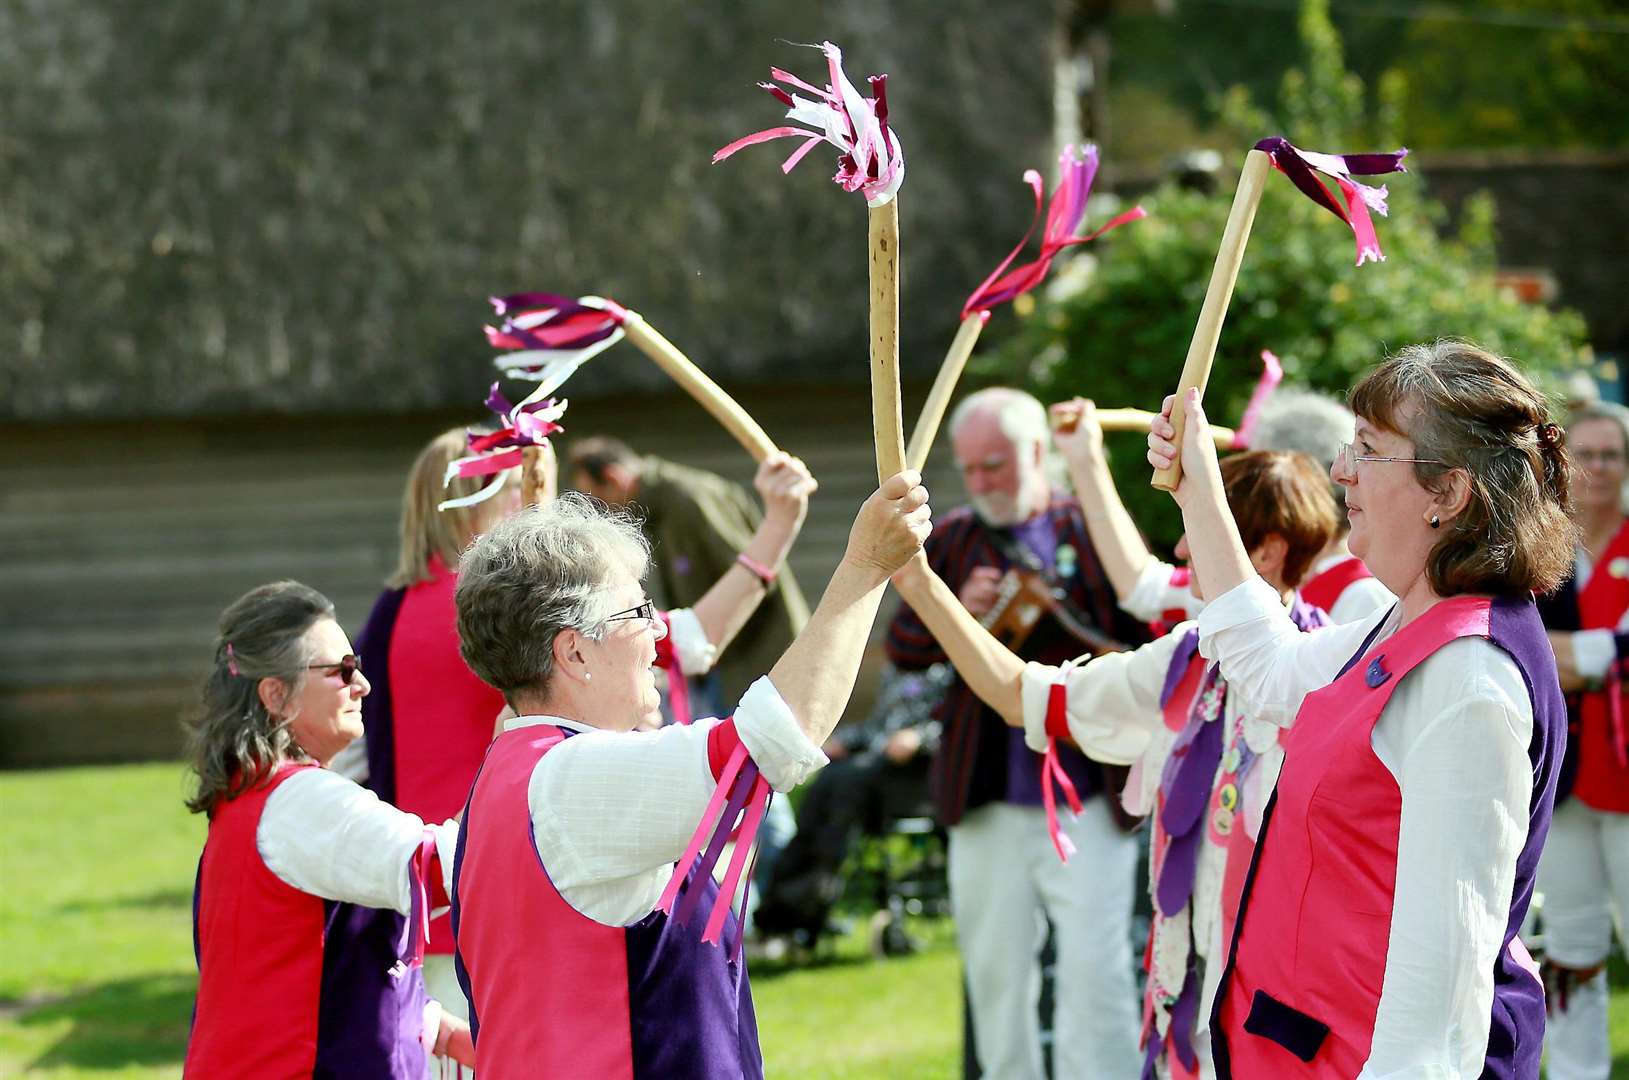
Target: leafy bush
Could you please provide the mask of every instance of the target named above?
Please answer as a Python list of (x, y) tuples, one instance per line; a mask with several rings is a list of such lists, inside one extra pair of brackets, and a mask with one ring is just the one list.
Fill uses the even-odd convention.
[[(1205, 401), (1215, 423), (1235, 423), (1260, 371), (1259, 352), (1269, 348), (1283, 360), (1286, 381), (1341, 394), (1365, 368), (1400, 346), (1441, 337), (1462, 336), (1519, 361), (1542, 380), (1579, 364), (1587, 354), (1583, 322), (1575, 313), (1525, 305), (1497, 287), (1492, 278), (1494, 209), (1486, 198), (1470, 201), (1454, 234), (1439, 232), (1447, 213), (1425, 195), (1419, 173), (1389, 177), (1391, 216), (1375, 220), (1387, 261), (1353, 268), (1354, 244), (1347, 228), (1280, 178), (1269, 178), (1224, 327)], [(1229, 161), (1220, 191), (1208, 194), (1167, 184), (1143, 200), (1151, 215), (1093, 245), (1098, 262), (1088, 275), (1060, 275), (1059, 285), (1084, 279), (1078, 289), (1055, 289), (1039, 301), (984, 372), (1028, 385), (1045, 400), (1084, 395), (1105, 406), (1156, 408), (1177, 382), (1230, 206), (1234, 183)], [(1366, 120), (1363, 84), (1342, 67), (1339, 45), (1322, 0), (1311, 0), (1303, 7), (1302, 34), (1308, 62), (1285, 77), (1279, 107), (1293, 142), (1323, 151), (1385, 149), (1397, 145), (1384, 137), (1403, 89), (1395, 80), (1383, 80), (1380, 107)], [(1133, 514), (1156, 544), (1170, 545), (1180, 533), (1180, 518), (1169, 498), (1150, 489), (1140, 436), (1116, 436), (1112, 442), (1117, 483)], [(1242, 148), (1271, 131), (1268, 120), (1238, 91), (1228, 105)]]

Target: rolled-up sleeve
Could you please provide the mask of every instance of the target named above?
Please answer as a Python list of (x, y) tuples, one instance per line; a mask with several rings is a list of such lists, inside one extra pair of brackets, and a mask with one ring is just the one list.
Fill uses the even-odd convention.
[(1604, 680), (1611, 665), (1617, 658), (1618, 652), (1616, 635), (1609, 629), (1575, 631), (1571, 636), (1574, 665), (1579, 676), (1592, 682), (1599, 682)]
[(1305, 695), (1330, 683), (1373, 630), (1388, 617), (1390, 609), (1379, 611), (1360, 621), (1302, 632), (1291, 619), (1279, 594), (1261, 578), (1253, 577), (1211, 601), (1199, 616), (1200, 652), (1207, 659), (1217, 662), (1243, 714), (1282, 727), (1291, 727)]
[(718, 658), (718, 650), (709, 640), (705, 630), (692, 609), (686, 608), (675, 608), (666, 613), (675, 653), (682, 674), (692, 677), (704, 675), (711, 671)]
[[(374, 793), (326, 769), (306, 769), (285, 780), (269, 795), (256, 832), (257, 848), (265, 864), (282, 880), (295, 888), (323, 898), (409, 913), (411, 906), (409, 867), (427, 827), (419, 817), (381, 802)], [(457, 823), (452, 821), (430, 826), (440, 851), (443, 887), (451, 894), (452, 849), (456, 842)]]
[(1187, 585), (1185, 580), (1178, 585), (1176, 567), (1151, 556), (1145, 564), (1131, 592), (1119, 605), (1123, 611), (1139, 620), (1152, 623), (1163, 619), (1170, 610), (1182, 611), (1186, 618), (1194, 618), (1205, 605)]
[[(1159, 700), (1172, 657), (1184, 634), (1180, 630), (1129, 652), (1107, 653), (1069, 670), (1065, 683), (1065, 708), (1070, 738), (1091, 758), (1108, 764), (1125, 765), (1135, 761), (1147, 750), (1151, 736), (1161, 721)], [(1036, 752), (1044, 752), (1047, 744), (1046, 718), (1052, 693), (1060, 674), (1060, 667), (1029, 662), (1020, 677), (1026, 745)]]

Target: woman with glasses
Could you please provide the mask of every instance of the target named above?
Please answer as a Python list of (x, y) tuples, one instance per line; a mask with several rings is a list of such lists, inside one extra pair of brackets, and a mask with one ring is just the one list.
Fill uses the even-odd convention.
[[(474, 1059), (467, 1026), (427, 999), (418, 966), (428, 908), (447, 903), (456, 825), (429, 826), (324, 767), (362, 731), (360, 704), (371, 689), (327, 598), (302, 584), (287, 580), (253, 589), (222, 613), (213, 665), (203, 687), (203, 705), (189, 732), (196, 786), (187, 807), (210, 818), (194, 896), (195, 945), (200, 979), (184, 1072), (190, 1077), (279, 1077), (314, 1075), (424, 1080), (431, 1054), (451, 1054), (466, 1064)], [(365, 973), (349, 965), (339, 974), (325, 964), (325, 940), (336, 902), (397, 911), (408, 916), (409, 938)]]
[(1357, 439), (1338, 456), (1331, 477), (1346, 488), (1351, 550), (1399, 600), (1395, 607), (1357, 622), (1301, 633), (1251, 565), (1227, 510), (1210, 432), (1195, 392), (1182, 401), (1189, 420), (1180, 448), (1165, 417), (1151, 425), (1148, 459), (1157, 468), (1181, 458), (1183, 477), (1177, 490), (1197, 575), (1213, 598), (1199, 618), (1200, 652), (1215, 661), (1248, 715), (1283, 726), (1286, 760), (1262, 826), (1212, 1017), (1213, 1052), (1220, 1077), (1538, 1076), (1544, 1024), (1544, 989), (1516, 934), (1528, 908), (1550, 817), (1567, 721), (1554, 661), (1531, 594), (1557, 587), (1570, 568), (1577, 529), (1567, 516), (1569, 463), (1543, 398), (1512, 364), (1461, 341), (1407, 347), (1365, 376), (1351, 392)]
[[(363, 701), (367, 785), (389, 803), (429, 820), (443, 820), (461, 811), (504, 704), (502, 694), (471, 671), (459, 654), (454, 601), (459, 556), (477, 537), (520, 508), (520, 483), (509, 482), (488, 502), (438, 509), (442, 501), (472, 495), (488, 478), (457, 478), (444, 486), (448, 463), (465, 453), (466, 431), (457, 427), (435, 437), (421, 452), (410, 472), (403, 498), (398, 563), (359, 636), (359, 651), (375, 684), (375, 692)], [(737, 565), (692, 609), (677, 609), (662, 616), (674, 632), (664, 644), (663, 664), (669, 672), (670, 701), (683, 703), (684, 676), (704, 675), (764, 598), (768, 588), (751, 564), (769, 574), (784, 561), (801, 528), (815, 482), (800, 460), (779, 453), (761, 465), (754, 482), (765, 503), (765, 519)], [(431, 993), (465, 1019), (469, 1013), (453, 968), (450, 927), (443, 916), (432, 923), (425, 978)], [(544, 501), (558, 487), (553, 450), (545, 449)]]
[(1612, 1067), (1608, 1036), (1606, 961), (1614, 923), (1629, 918), (1629, 744), (1623, 715), (1629, 710), (1621, 685), (1623, 658), (1629, 654), (1629, 521), (1625, 514), (1626, 451), (1629, 447), (1629, 411), (1618, 405), (1597, 402), (1573, 410), (1567, 432), (1568, 456), (1579, 466), (1573, 515), (1582, 529), (1569, 580), (1552, 595), (1540, 600), (1569, 709), (1569, 736), (1554, 820), (1539, 875), (1544, 936), (1544, 971), (1549, 992), (1548, 1073), (1553, 1080), (1606, 1077)]
[[(761, 1077), (755, 1019), (735, 922), (718, 903), (718, 887), (704, 870), (674, 869), (688, 846), (745, 760), (777, 791), (789, 790), (827, 762), (819, 748), (841, 717), (888, 577), (919, 549), (929, 529), (927, 495), (914, 472), (891, 477), (861, 508), (818, 610), (772, 670), (748, 689), (731, 717), (645, 731), (659, 708), (652, 668), (664, 629), (643, 592), (650, 552), (635, 520), (571, 493), (545, 508), (525, 510), (484, 534), (461, 560), (456, 600), (462, 651), (474, 672), (503, 692), (515, 712), (485, 757), (462, 819), (452, 908), (459, 977), (470, 1000), (483, 1080), (517, 1077)], [(748, 843), (762, 801), (724, 804), (722, 837), (745, 806), (742, 843)], [(696, 900), (722, 922), (723, 947), (703, 942), (703, 916), (680, 917)], [(659, 907), (669, 883), (687, 887), (672, 919)]]

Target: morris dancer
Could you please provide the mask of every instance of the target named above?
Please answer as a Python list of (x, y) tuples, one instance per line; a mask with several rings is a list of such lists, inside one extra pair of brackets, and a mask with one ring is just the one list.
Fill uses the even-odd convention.
[[(376, 688), (363, 702), (369, 787), (387, 802), (433, 821), (451, 818), (463, 807), (505, 702), (502, 693), (476, 676), (459, 654), (454, 600), (459, 556), (476, 538), (519, 508), (520, 483), (507, 483), (488, 501), (437, 511), (439, 501), (472, 493), (489, 479), (456, 477), (443, 489), (447, 463), (465, 453), (466, 435), (461, 427), (436, 436), (419, 455), (409, 475), (403, 498), (398, 565), (360, 635), (359, 654)], [(669, 679), (670, 689), (684, 689), (683, 675), (704, 675), (761, 602), (766, 591), (756, 576), (741, 568), (724, 574), (692, 607), (661, 613), (672, 633), (663, 643), (662, 664), (680, 677)], [(800, 530), (815, 483), (800, 460), (777, 453), (760, 466), (754, 483), (766, 505), (765, 519), (742, 550), (767, 565), (780, 566)], [(453, 968), (450, 924), (442, 916), (433, 922), (424, 977), (432, 995), (466, 1019), (469, 1011)], [(553, 452), (545, 447), (549, 491), (555, 489)]]
[[(1277, 727), (1244, 717), (1217, 672), (1196, 653), (1198, 629), (1191, 621), (1130, 653), (1110, 653), (1077, 665), (1027, 664), (990, 638), (921, 559), (914, 561), (894, 579), (908, 603), (923, 617), (964, 680), (1011, 725), (1023, 727), (1029, 749), (1045, 754), (1054, 739), (1069, 740), (1103, 763), (1135, 765), (1125, 796), (1128, 811), (1153, 815), (1154, 833), (1149, 887), (1155, 911), (1145, 963), (1148, 969), (1143, 1018), (1144, 1077), (1213, 1077), (1205, 1021), (1221, 972), (1221, 961), (1264, 807), (1282, 761)], [(1308, 630), (1328, 623), (1323, 613), (1303, 603), (1293, 588), (1335, 531), (1335, 510), (1326, 478), (1306, 455), (1257, 451), (1229, 457), (1221, 466), (1229, 505), (1255, 568), (1274, 587), (1297, 626)]]
[[(887, 579), (920, 548), (929, 528), (926, 491), (911, 472), (892, 477), (860, 508), (843, 558), (809, 623), (766, 677), (751, 685), (731, 719), (636, 732), (655, 717), (658, 703), (650, 668), (663, 628), (641, 586), (650, 554), (635, 522), (570, 493), (544, 509), (526, 510), (486, 533), (461, 560), (456, 600), (461, 647), (474, 672), (504, 692), (517, 713), (487, 753), (463, 816), (455, 874), (453, 919), (460, 979), (470, 1000), (483, 1080), (523, 1077), (760, 1077), (762, 1064), (745, 965), (734, 960), (739, 931), (730, 918), (721, 921), (728, 948), (711, 946), (683, 917), (694, 896), (722, 916), (713, 879), (697, 863), (683, 904), (666, 914), (676, 864), (745, 756), (760, 779), (786, 791), (826, 763), (819, 747), (844, 711)], [(725, 836), (741, 805), (732, 802), (720, 820)]]
[(1620, 928), (1629, 916), (1629, 748), (1626, 744), (1621, 670), (1629, 646), (1629, 524), (1624, 508), (1629, 412), (1616, 404), (1589, 404), (1573, 411), (1566, 436), (1570, 457), (1582, 467), (1574, 506), (1582, 531), (1571, 578), (1557, 593), (1540, 600), (1569, 706), (1569, 751), (1558, 793), (1558, 805), (1539, 875), (1544, 931), (1544, 968), (1549, 989), (1548, 1075), (1554, 1080), (1604, 1080), (1612, 1068), (1608, 1037), (1606, 961), (1615, 917)]
[[(1252, 444), (1255, 448), (1301, 451), (1330, 471), (1342, 447), (1353, 439), (1354, 417), (1343, 404), (1326, 395), (1303, 389), (1279, 390), (1261, 411)], [(1350, 524), (1345, 513), (1345, 487), (1332, 483), (1338, 510), (1338, 532), (1325, 550), (1318, 555), (1300, 592), (1307, 602), (1324, 610), (1336, 624), (1359, 620), (1394, 603), (1395, 599), (1347, 547)]]
[(1352, 550), (1399, 600), (1395, 608), (1362, 621), (1301, 633), (1254, 570), (1225, 506), (1220, 474), (1196, 391), (1179, 403), (1189, 418), (1180, 448), (1172, 443), (1171, 397), (1150, 432), (1148, 461), (1169, 469), (1180, 451), (1184, 476), (1177, 490), (1198, 577), (1215, 595), (1199, 619), (1201, 653), (1215, 661), (1247, 716), (1287, 727), (1285, 766), (1266, 812), (1212, 1017), (1213, 1050), (1219, 1077), (1489, 1076), (1537, 1078), (1544, 1025), (1543, 987), (1517, 936), (1532, 895), (1564, 746), (1566, 713), (1551, 652), (1530, 594), (1556, 589), (1567, 572), (1578, 530), (1566, 517), (1569, 463), (1542, 395), (1509, 363), (1461, 341), (1407, 347), (1366, 376), (1352, 392), (1357, 441), (1338, 458), (1332, 478), (1346, 486)]
[[(194, 930), (200, 981), (184, 1070), (188, 1077), (362, 1076), (425, 1080), (430, 1052), (474, 1060), (468, 1027), (427, 999), (418, 965), (430, 906), (448, 902), (456, 824), (427, 825), (323, 767), (361, 731), (360, 705), (370, 688), (326, 597), (293, 581), (257, 587), (222, 613), (214, 661), (190, 735), (197, 785), (188, 807), (210, 818), (194, 896)], [(394, 910), (408, 917), (408, 941), (392, 949), (400, 963), (388, 973), (381, 964), (362, 974), (351, 964), (336, 972), (325, 961), (326, 925), (337, 915), (331, 901)]]

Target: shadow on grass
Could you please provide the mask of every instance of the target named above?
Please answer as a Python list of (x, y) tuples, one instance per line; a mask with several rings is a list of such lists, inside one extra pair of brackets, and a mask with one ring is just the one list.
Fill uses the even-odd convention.
[(183, 1058), (197, 985), (196, 976), (169, 974), (124, 979), (106, 983), (24, 1010), (16, 1019), (23, 1029), (67, 1021), (72, 1025), (60, 1039), (30, 1064), (35, 1068), (62, 1068), (109, 1069), (132, 1065), (179, 1067)]
[(73, 914), (122, 909), (152, 910), (174, 908), (185, 909), (190, 908), (192, 897), (192, 887), (157, 890), (148, 894), (139, 896), (118, 896), (78, 899), (66, 902), (58, 906), (57, 910), (62, 913)]

